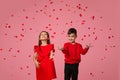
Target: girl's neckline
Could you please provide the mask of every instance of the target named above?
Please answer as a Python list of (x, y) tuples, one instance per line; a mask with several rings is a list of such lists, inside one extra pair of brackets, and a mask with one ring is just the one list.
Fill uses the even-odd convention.
[(45, 44), (47, 45), (41, 45), (39, 46), (43, 46), (43, 47), (48, 45), (50, 44)]

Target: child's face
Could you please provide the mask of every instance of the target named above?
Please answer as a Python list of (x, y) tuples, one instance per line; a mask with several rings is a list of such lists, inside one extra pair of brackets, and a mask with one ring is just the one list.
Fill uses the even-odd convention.
[(42, 32), (40, 35), (40, 40), (43, 41), (44, 40), (48, 40), (48, 34), (46, 32)]
[(77, 36), (73, 33), (69, 34), (68, 33), (68, 38), (71, 43), (74, 43)]

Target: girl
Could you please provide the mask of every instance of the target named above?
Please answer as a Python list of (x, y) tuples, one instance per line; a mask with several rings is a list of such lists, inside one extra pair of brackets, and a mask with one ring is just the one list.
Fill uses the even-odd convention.
[(54, 50), (55, 52), (54, 47), (54, 45), (52, 44), (50, 44), (50, 40), (48, 32), (44, 31), (42, 31), (39, 36), (39, 39), (38, 46), (34, 46), (34, 51), (33, 60), (35, 64), (36, 68), (36, 74), (37, 80), (51, 80), (55, 78), (56, 78), (56, 73), (53, 59), (54, 55)]

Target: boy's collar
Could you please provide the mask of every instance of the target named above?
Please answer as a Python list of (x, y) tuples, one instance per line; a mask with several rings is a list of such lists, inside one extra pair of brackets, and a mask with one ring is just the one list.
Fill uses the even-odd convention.
[(70, 44), (75, 45), (77, 43), (75, 42), (71, 43), (73, 42), (69, 42)]

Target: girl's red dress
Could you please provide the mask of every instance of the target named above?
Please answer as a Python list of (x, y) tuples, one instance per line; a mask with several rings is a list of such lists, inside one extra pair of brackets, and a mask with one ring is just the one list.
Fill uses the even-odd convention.
[(37, 62), (40, 62), (39, 68), (36, 68), (36, 74), (37, 80), (51, 80), (55, 78), (56, 78), (56, 73), (53, 59), (50, 59), (50, 51), (53, 50), (54, 52), (54, 45), (53, 44), (49, 44), (45, 46), (34, 46), (34, 52), (37, 52), (38, 56), (37, 60), (39, 61)]

